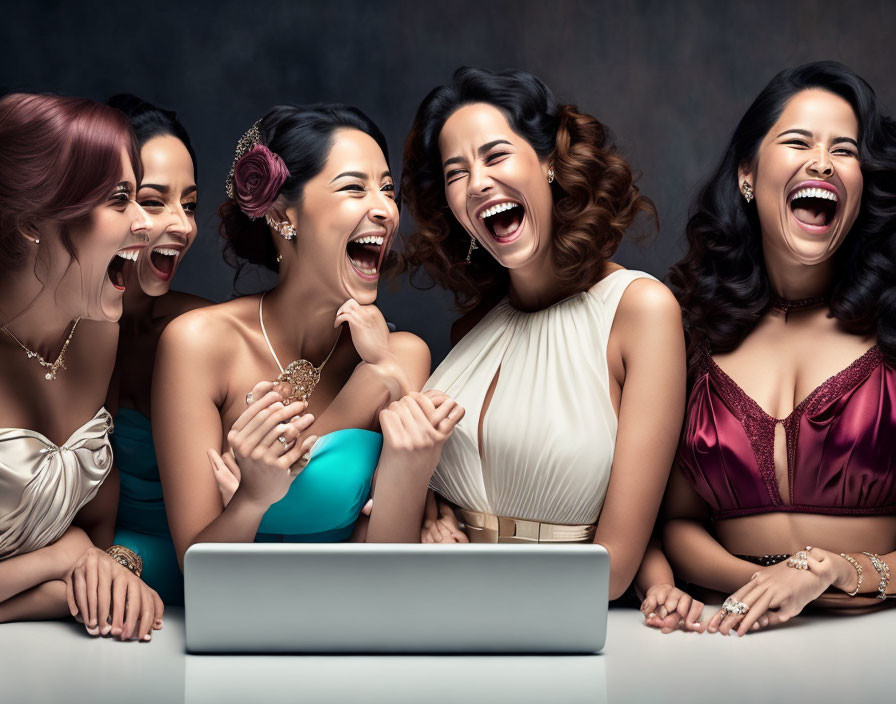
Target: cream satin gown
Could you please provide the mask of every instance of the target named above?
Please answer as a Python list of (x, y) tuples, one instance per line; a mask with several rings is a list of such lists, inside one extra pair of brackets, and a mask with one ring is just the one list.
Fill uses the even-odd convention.
[(57, 446), (42, 434), (28, 429), (0, 428), (0, 559), (33, 551), (57, 541), (70, 526), (77, 512), (94, 497), (112, 467), (112, 450), (109, 442), (112, 420), (105, 408), (101, 408), (96, 415), (75, 431), (61, 446)]
[[(609, 375), (606, 352), (608, 338), (620, 299), (631, 281), (653, 277), (643, 272), (621, 269), (613, 272), (586, 291), (535, 312), (518, 311), (504, 298), (456, 345), (432, 375), (424, 388), (445, 391), (467, 410), (444, 447), (431, 483), (433, 490), (464, 509), (506, 517), (564, 525), (591, 524), (597, 522), (607, 490), (614, 453), (617, 421), (609, 392)], [(485, 395), (497, 373), (498, 381), (483, 423), (481, 452), (476, 439)]]

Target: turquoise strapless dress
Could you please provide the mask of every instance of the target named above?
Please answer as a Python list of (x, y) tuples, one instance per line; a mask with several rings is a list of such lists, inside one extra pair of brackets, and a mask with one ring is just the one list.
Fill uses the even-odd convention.
[[(311, 461), (293, 482), (286, 496), (269, 508), (262, 519), (255, 542), (340, 542), (349, 538), (362, 508), (369, 497), (371, 481), (377, 465), (382, 445), (382, 434), (354, 428), (335, 431), (321, 437), (314, 448)], [(183, 579), (168, 526), (149, 419), (134, 409), (121, 408), (115, 420), (115, 431), (111, 438), (115, 460), (119, 469), (121, 485), (115, 542), (133, 550), (143, 559), (144, 569), (142, 576), (145, 582), (157, 591), (166, 604), (183, 605)]]
[(347, 540), (350, 536), (361, 510), (369, 497), (372, 478), (377, 465), (382, 446), (382, 435), (368, 430), (352, 428), (332, 432), (320, 438), (313, 449), (311, 461), (293, 482), (284, 498), (270, 507), (263, 517), (259, 527), (255, 542), (337, 542)]
[(111, 437), (114, 459), (120, 473), (120, 493), (114, 542), (134, 550), (143, 560), (142, 579), (157, 592), (166, 604), (183, 605), (183, 580), (168, 525), (154, 447), (150, 420), (140, 412), (129, 408), (121, 408), (114, 420), (114, 432)]

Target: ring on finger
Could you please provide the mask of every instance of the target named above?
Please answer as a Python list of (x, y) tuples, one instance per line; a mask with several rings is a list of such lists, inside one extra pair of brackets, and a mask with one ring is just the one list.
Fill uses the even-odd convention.
[(251, 391), (246, 394), (245, 401), (247, 406), (252, 404), (254, 400), (254, 396), (252, 391)]
[(790, 557), (787, 561), (787, 566), (799, 570), (809, 570), (808, 559), (808, 555), (806, 550), (800, 550)]
[(738, 615), (744, 615), (748, 612), (750, 607), (746, 604), (731, 597), (728, 597), (723, 604), (722, 611), (729, 615), (735, 614)]
[(281, 435), (277, 437), (277, 441), (283, 446), (284, 450), (284, 451), (288, 451), (289, 447), (289, 441), (282, 435)]

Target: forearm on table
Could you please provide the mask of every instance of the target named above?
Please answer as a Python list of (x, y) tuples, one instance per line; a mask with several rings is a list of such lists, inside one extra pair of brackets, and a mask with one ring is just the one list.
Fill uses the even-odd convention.
[[(857, 562), (861, 569), (862, 577), (857, 596), (874, 597), (879, 593), (882, 577), (875, 567), (870, 557), (861, 551), (845, 553)], [(837, 577), (832, 586), (842, 591), (845, 601), (851, 598), (847, 595), (857, 588), (858, 577), (856, 566), (833, 553), (831, 558), (838, 561), (836, 571)], [(889, 566), (890, 578), (884, 593), (889, 596), (896, 595), (896, 551), (885, 554), (878, 555), (879, 560)], [(841, 595), (836, 592), (824, 594), (822, 598), (829, 599), (833, 597), (839, 599)]]
[(688, 519), (672, 519), (666, 522), (663, 532), (663, 544), (665, 553), (676, 574), (692, 584), (724, 592), (733, 592), (743, 586), (759, 568), (756, 564), (738, 558), (729, 553), (706, 529), (700, 522)]
[(65, 570), (65, 565), (61, 565), (57, 551), (50, 545), (37, 550), (0, 561), (0, 602), (4, 602), (12, 597), (40, 584), (61, 577)]
[(70, 615), (66, 597), (65, 581), (54, 579), (32, 587), (0, 603), (0, 623), (28, 620), (37, 620), (63, 618)]

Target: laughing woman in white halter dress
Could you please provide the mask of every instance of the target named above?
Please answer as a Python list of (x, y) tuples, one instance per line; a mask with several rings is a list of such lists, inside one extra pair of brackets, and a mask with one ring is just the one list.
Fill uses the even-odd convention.
[(685, 359), (679, 307), (669, 291), (648, 274), (627, 270), (608, 260), (639, 213), (656, 216), (653, 205), (634, 186), (631, 168), (616, 152), (600, 122), (568, 105), (558, 105), (548, 87), (526, 72), (495, 73), (463, 67), (456, 72), (450, 85), (435, 88), (420, 106), (405, 150), (402, 193), (419, 227), (408, 243), (408, 259), (452, 292), (465, 315), (452, 327), (452, 342), (456, 345), (426, 384), (453, 396), (467, 413), (445, 445), (431, 484), (440, 498), (438, 506), (430, 499), (422, 537), (425, 542), (597, 542), (607, 547), (611, 561), (610, 599), (619, 597), (632, 582), (651, 534), (679, 434), (684, 405)]

